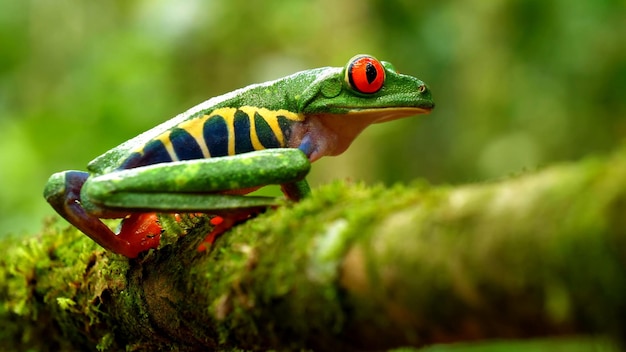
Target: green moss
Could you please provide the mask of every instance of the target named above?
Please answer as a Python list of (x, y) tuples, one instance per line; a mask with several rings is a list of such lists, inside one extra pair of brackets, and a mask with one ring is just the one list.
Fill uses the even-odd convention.
[[(381, 186), (347, 185), (342, 182), (335, 182), (314, 191), (313, 196), (295, 205), (289, 205), (267, 213), (234, 229), (219, 239), (219, 250), (211, 252), (205, 261), (212, 264), (204, 273), (205, 278), (216, 283), (208, 295), (216, 298), (209, 306), (209, 316), (220, 318), (220, 342), (232, 341), (233, 327), (243, 328), (247, 331), (257, 331), (260, 336), (271, 341), (284, 336), (285, 332), (276, 328), (288, 326), (294, 337), (325, 333), (331, 335), (340, 333), (344, 327), (345, 317), (343, 294), (338, 284), (341, 264), (346, 253), (355, 242), (364, 241), (375, 234), (371, 230), (372, 226), (398, 209), (414, 203), (424, 201), (421, 191), (427, 186), (420, 183), (414, 191), (400, 186), (388, 189)], [(260, 312), (251, 311), (254, 306), (268, 307), (268, 311)], [(226, 278), (224, 273), (230, 273)]]
[(617, 180), (625, 179), (626, 167), (594, 160), (573, 166), (556, 167), (538, 174), (520, 175), (502, 182), (459, 187), (431, 187), (423, 182), (390, 188), (334, 182), (315, 190), (312, 196), (296, 204), (288, 203), (235, 227), (220, 237), (208, 252), (197, 252), (197, 246), (211, 229), (208, 223), (170, 221), (166, 226), (171, 242), (132, 261), (106, 252), (73, 228), (60, 229), (49, 223), (40, 237), (7, 244), (16, 248), (0, 261), (2, 307), (0, 314), (5, 321), (21, 320), (20, 329), (10, 326), (0, 332), (0, 338), (41, 349), (40, 336), (55, 336), (54, 345), (101, 349), (153, 349), (168, 343), (187, 348), (299, 348), (312, 345), (320, 349), (341, 349), (347, 341), (382, 343), (383, 337), (416, 345), (437, 338), (472, 336), (474, 326), (485, 336), (498, 336), (519, 325), (534, 332), (536, 321), (549, 331), (614, 331), (622, 322), (619, 309), (626, 286), (619, 258), (623, 258), (623, 216), (625, 190)]
[(575, 352), (601, 351), (604, 352), (616, 352), (621, 350), (613, 342), (605, 338), (599, 337), (592, 338), (570, 337), (565, 338), (540, 339), (531, 339), (524, 341), (492, 341), (468, 343), (461, 343), (445, 345), (444, 344), (432, 346), (421, 349), (394, 349), (393, 352), (408, 352), (412, 351), (427, 352), (539, 352), (552, 351)]

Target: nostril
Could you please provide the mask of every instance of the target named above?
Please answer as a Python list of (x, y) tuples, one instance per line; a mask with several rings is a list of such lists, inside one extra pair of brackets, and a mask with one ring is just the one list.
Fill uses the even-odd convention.
[(418, 87), (418, 92), (420, 93), (424, 93), (427, 89), (426, 85), (423, 84)]

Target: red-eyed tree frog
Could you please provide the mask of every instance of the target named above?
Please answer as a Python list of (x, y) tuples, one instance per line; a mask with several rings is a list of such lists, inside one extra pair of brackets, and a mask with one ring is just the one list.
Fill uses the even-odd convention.
[[(391, 64), (367, 55), (356, 55), (343, 67), (329, 67), (306, 70), (269, 82), (253, 85), (210, 99), (106, 152), (89, 163), (86, 172), (70, 170), (53, 174), (45, 185), (44, 196), (59, 214), (105, 249), (132, 258), (149, 249), (159, 247), (158, 239), (138, 238), (124, 233), (124, 227), (133, 229), (128, 231), (156, 231), (154, 213), (210, 213), (226, 218), (243, 219), (242, 215), (257, 212), (277, 203), (274, 198), (244, 196), (249, 192), (265, 185), (278, 184), (287, 198), (296, 202), (311, 192), (305, 178), (312, 162), (326, 155), (337, 155), (345, 151), (358, 134), (369, 125), (430, 112), (434, 106), (430, 91), (422, 81), (414, 77), (397, 73)], [(117, 234), (100, 220), (106, 218), (124, 218), (121, 233)]]

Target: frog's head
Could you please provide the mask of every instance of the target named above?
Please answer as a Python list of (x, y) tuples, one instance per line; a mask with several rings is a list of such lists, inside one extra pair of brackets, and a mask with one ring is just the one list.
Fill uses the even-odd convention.
[(434, 107), (430, 90), (422, 81), (414, 77), (398, 73), (391, 63), (376, 60), (373, 56), (358, 55), (349, 60), (345, 68), (328, 68), (318, 72), (316, 79), (307, 88), (300, 97), (298, 110), (310, 120), (318, 122), (324, 128), (323, 135), (315, 138), (321, 138), (333, 135), (333, 143), (324, 154), (335, 155), (344, 151), (358, 134), (368, 125), (419, 114), (429, 113)]

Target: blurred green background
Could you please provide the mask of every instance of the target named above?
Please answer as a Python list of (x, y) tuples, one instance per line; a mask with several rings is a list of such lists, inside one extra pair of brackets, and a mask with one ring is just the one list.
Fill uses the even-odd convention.
[(208, 98), (253, 83), (320, 66), (343, 66), (352, 55), (365, 52), (392, 63), (402, 72), (419, 77), (431, 86), (437, 106), (433, 114), (371, 127), (340, 157), (323, 159), (315, 164), (311, 179), (313, 186), (338, 178), (390, 184), (422, 178), (436, 184), (473, 182), (494, 179), (554, 163), (607, 152), (621, 143), (626, 127), (626, 2), (622, 0), (426, 1), (403, 0), (223, 1), (123, 0), (103, 2), (73, 0), (2, 0), (0, 12), (0, 234), (36, 232), (45, 216), (53, 213), (40, 195), (49, 174), (66, 169), (83, 169), (93, 157)]

